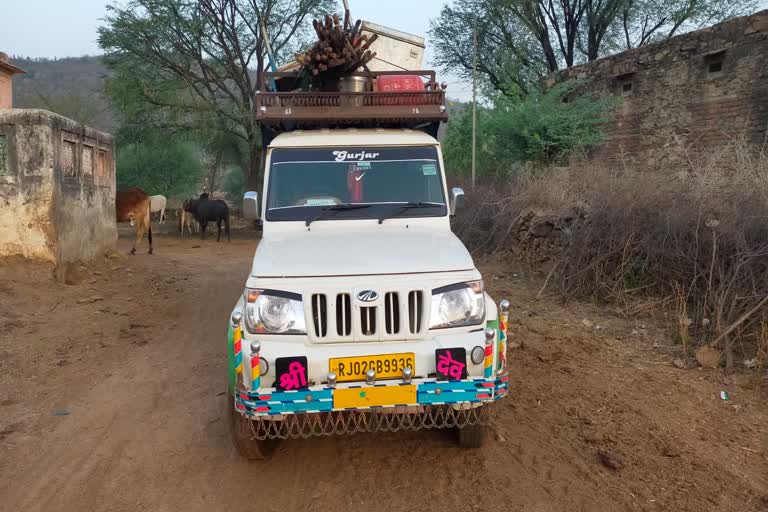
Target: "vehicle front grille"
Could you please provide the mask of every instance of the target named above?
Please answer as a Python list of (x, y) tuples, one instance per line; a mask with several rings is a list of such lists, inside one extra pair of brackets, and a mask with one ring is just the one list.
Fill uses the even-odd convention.
[(312, 315), (315, 332), (318, 337), (323, 337), (327, 336), (328, 325), (327, 312), (327, 299), (325, 295), (319, 294), (314, 294), (312, 297)]
[(360, 307), (360, 322), (362, 334), (365, 336), (372, 336), (376, 334), (376, 317), (377, 307)]
[(424, 293), (421, 291), (411, 291), (408, 295), (409, 327), (410, 333), (415, 334), (421, 332), (424, 314)]
[(337, 333), (339, 336), (346, 337), (351, 335), (352, 329), (352, 317), (351, 298), (349, 294), (338, 294), (336, 301), (336, 321)]
[(314, 337), (319, 341), (369, 341), (385, 339), (405, 339), (420, 336), (425, 326), (425, 292), (420, 290), (386, 292), (380, 300), (373, 305), (354, 304), (354, 293), (317, 294), (310, 294), (310, 312)]
[(399, 295), (395, 292), (390, 292), (385, 295), (385, 327), (386, 333), (391, 335), (400, 333)]

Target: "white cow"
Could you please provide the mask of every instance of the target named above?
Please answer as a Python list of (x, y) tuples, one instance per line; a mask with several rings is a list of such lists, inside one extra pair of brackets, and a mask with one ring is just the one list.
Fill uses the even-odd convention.
[(151, 206), (151, 213), (160, 212), (160, 218), (159, 223), (162, 224), (165, 218), (165, 211), (167, 203), (166, 197), (162, 195), (156, 195), (150, 196)]

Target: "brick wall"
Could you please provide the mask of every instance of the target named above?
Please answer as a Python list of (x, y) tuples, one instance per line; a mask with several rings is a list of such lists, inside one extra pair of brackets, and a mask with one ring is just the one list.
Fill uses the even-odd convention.
[(623, 98), (615, 113), (615, 118), (605, 131), (606, 140), (592, 152), (592, 158), (610, 165), (627, 165), (645, 170), (674, 170), (684, 166), (688, 158), (702, 148), (712, 149), (738, 138), (746, 138), (751, 148), (757, 151), (765, 145), (768, 123), (768, 10), (750, 16), (733, 19), (709, 28), (675, 37), (664, 42), (635, 49), (563, 71), (547, 79), (550, 85), (563, 80), (575, 78), (584, 80), (584, 89), (596, 96), (617, 95)]

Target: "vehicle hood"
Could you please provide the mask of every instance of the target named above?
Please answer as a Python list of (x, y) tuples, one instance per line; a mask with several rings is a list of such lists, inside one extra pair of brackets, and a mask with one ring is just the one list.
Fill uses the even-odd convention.
[(317, 230), (271, 234), (260, 242), (253, 261), (252, 274), (256, 277), (289, 277), (394, 274), (474, 270), (474, 263), (466, 248), (450, 230), (438, 231), (414, 229), (396, 228), (390, 230), (374, 229), (346, 230)]

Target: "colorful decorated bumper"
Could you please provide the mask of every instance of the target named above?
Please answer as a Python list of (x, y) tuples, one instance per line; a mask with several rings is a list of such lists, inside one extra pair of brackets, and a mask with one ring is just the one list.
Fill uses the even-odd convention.
[(454, 381), (425, 380), (408, 384), (403, 383), (355, 384), (333, 387), (324, 385), (301, 390), (291, 391), (262, 390), (254, 391), (238, 391), (235, 396), (235, 408), (244, 414), (253, 417), (341, 411), (377, 409), (394, 409), (390, 412), (415, 412), (419, 410), (410, 408), (422, 406), (453, 405), (470, 407), (496, 401), (505, 396), (508, 390), (508, 375), (502, 374), (492, 379), (478, 378)]
[[(281, 416), (352, 411), (380, 411), (385, 414), (419, 414), (428, 409), (463, 411), (475, 409), (504, 397), (508, 391), (508, 379), (506, 367), (506, 335), (509, 305), (507, 301), (502, 301), (499, 308), (499, 320), (488, 322), (484, 333), (485, 348), (476, 347), (478, 353), (471, 352), (471, 361), (482, 369), (482, 376), (468, 374), (468, 351), (462, 347), (434, 349), (434, 371), (425, 378), (413, 378), (414, 355), (408, 352), (374, 356), (330, 358), (326, 363), (329, 371), (321, 384), (314, 385), (308, 377), (308, 362), (306, 356), (280, 357), (274, 360), (275, 374), (269, 381), (273, 387), (263, 387), (260, 360), (261, 344), (257, 341), (250, 342), (244, 351), (241, 318), (237, 312), (233, 315), (230, 336), (230, 379), (236, 411), (255, 419), (279, 420)], [(357, 367), (353, 373), (360, 376), (353, 382), (344, 382), (345, 371), (358, 364), (363, 364), (362, 372)]]

